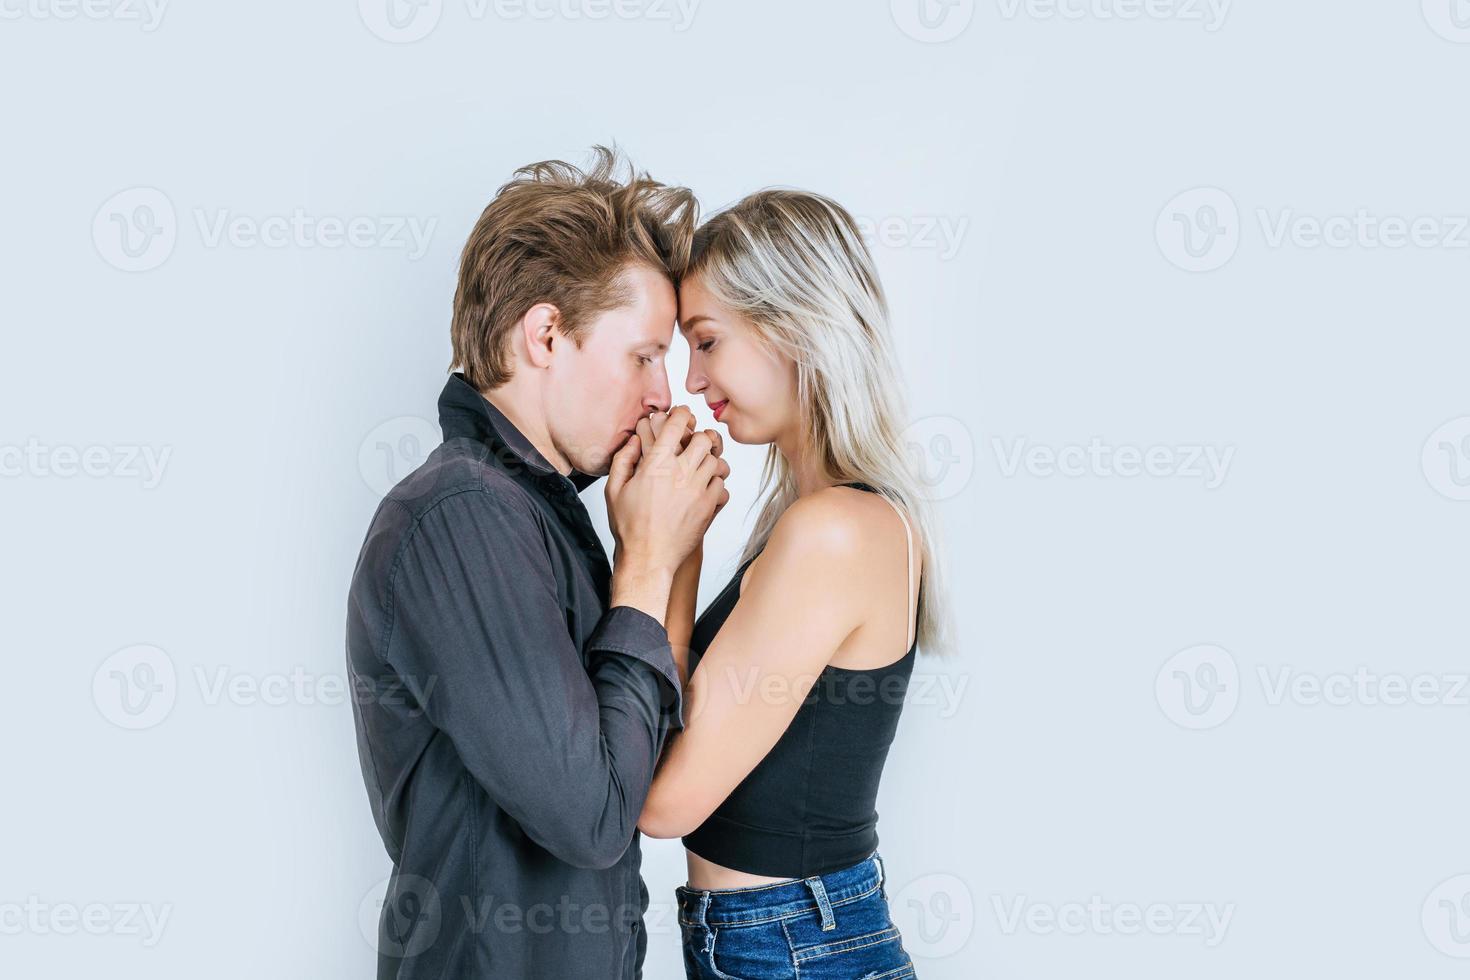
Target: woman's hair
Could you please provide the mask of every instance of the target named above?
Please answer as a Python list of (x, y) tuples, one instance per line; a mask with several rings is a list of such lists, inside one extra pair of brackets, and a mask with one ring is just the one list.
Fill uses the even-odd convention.
[[(688, 265), (681, 271), (681, 279), (697, 279), (716, 301), (754, 326), (761, 343), (795, 361), (805, 446), (821, 460), (829, 476), (839, 482), (863, 482), (882, 492), (908, 514), (920, 539), (923, 558), (916, 640), (926, 652), (945, 652), (950, 647), (949, 614), (942, 583), (935, 519), (917, 474), (906, 465), (904, 434), (907, 415), (890, 332), (886, 301), (868, 250), (852, 216), (834, 201), (810, 192), (770, 188), (751, 195), (708, 219), (695, 234)], [(747, 561), (765, 546), (778, 519), (798, 497), (794, 475), (777, 446), (769, 447), (760, 485), (759, 515), (740, 560)]]

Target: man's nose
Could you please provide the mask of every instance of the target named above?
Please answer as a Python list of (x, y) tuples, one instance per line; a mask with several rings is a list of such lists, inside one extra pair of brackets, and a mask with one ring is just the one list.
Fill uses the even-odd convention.
[(672, 401), (671, 391), (666, 372), (659, 370), (658, 375), (657, 387), (646, 394), (644, 400), (645, 410), (666, 413), (670, 410)]

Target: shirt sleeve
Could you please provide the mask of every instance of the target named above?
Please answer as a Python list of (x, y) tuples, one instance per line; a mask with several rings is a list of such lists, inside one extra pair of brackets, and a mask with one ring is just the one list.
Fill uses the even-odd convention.
[(530, 505), (511, 491), (488, 488), (452, 494), (423, 515), (396, 563), (391, 579), (388, 660), (422, 704), (429, 720), (450, 738), (469, 772), (534, 841), (561, 859), (578, 867), (602, 868), (616, 863), (632, 840), (662, 746), (670, 731), (681, 727), (682, 696), (665, 628), (644, 612), (625, 605), (609, 609), (589, 636), (586, 665), (569, 631), (549, 556)]

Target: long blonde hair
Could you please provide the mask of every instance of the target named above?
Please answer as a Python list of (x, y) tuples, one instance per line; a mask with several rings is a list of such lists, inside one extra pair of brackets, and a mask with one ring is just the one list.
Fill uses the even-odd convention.
[[(951, 650), (949, 611), (944, 593), (935, 517), (917, 474), (905, 464), (904, 431), (907, 413), (890, 332), (887, 304), (871, 258), (854, 218), (836, 202), (811, 192), (770, 188), (751, 195), (710, 217), (695, 233), (690, 260), (680, 279), (697, 279), (716, 301), (751, 324), (763, 344), (793, 360), (796, 366), (805, 446), (821, 460), (827, 475), (838, 482), (864, 482), (885, 495), (908, 514), (920, 540), (923, 559), (916, 640), (927, 654)], [(741, 556), (742, 563), (755, 556), (766, 544), (779, 518), (797, 498), (796, 477), (775, 444), (769, 447), (761, 478), (758, 517)]]

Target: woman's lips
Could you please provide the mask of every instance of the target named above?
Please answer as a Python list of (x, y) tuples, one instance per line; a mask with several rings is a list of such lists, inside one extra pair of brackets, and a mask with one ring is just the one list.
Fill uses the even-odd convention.
[(716, 420), (720, 420), (723, 412), (728, 404), (728, 400), (722, 400), (711, 405), (710, 407)]

